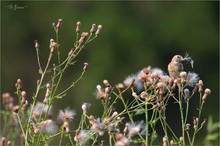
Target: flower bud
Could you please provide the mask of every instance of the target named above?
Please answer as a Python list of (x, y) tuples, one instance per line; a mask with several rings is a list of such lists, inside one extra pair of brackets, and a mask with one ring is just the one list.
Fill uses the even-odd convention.
[(86, 114), (88, 109), (90, 106), (90, 104), (88, 103), (83, 103), (82, 107), (81, 107), (83, 111), (84, 114)]
[(211, 94), (211, 90), (207, 88), (206, 87), (204, 94), (202, 98), (202, 100), (206, 100), (207, 96)]
[(26, 101), (26, 93), (27, 92), (23, 91), (22, 91), (21, 95), (22, 93), (21, 101), (24, 105)]
[(118, 133), (118, 135), (117, 133), (115, 137), (116, 141), (120, 141), (123, 137), (124, 136), (120, 133)]
[(198, 121), (198, 118), (197, 117), (193, 117), (193, 124), (196, 125), (197, 125)]
[(174, 141), (172, 140), (170, 140), (170, 146), (174, 146)]
[(123, 91), (124, 85), (121, 83), (120, 83), (116, 85), (117, 90), (121, 91), (122, 89)]
[(63, 125), (64, 128), (67, 134), (68, 133), (70, 132), (69, 124), (66, 120)]
[(202, 93), (203, 89), (203, 81), (201, 80), (200, 79), (198, 84), (199, 90), (198, 89), (199, 93)]
[(86, 61), (84, 64), (83, 70), (86, 70), (88, 67), (89, 65)]
[(189, 89), (185, 88), (187, 89), (184, 89), (184, 98), (186, 99), (190, 98), (190, 93)]
[(23, 111), (27, 109), (28, 103), (28, 101), (26, 100), (22, 107), (22, 109)]
[(84, 41), (85, 41), (86, 37), (87, 39), (88, 33), (87, 32), (83, 32), (81, 35), (81, 37), (79, 41), (79, 45), (80, 44)]
[(102, 25), (98, 25), (98, 28), (95, 34), (98, 35), (99, 35), (102, 28)]
[(92, 24), (91, 30), (90, 31), (91, 33), (95, 33), (96, 31), (96, 24)]
[(114, 117), (118, 115), (118, 112), (114, 112), (111, 117), (113, 118)]
[(81, 22), (79, 20), (76, 24), (76, 32), (79, 33), (80, 31)]
[(7, 141), (7, 146), (11, 146), (11, 141)]
[(132, 92), (132, 96), (135, 98), (139, 98), (139, 97), (136, 92)]
[(4, 146), (5, 145), (5, 141), (6, 141), (5, 137), (2, 137), (1, 142), (1, 146)]
[(184, 71), (183, 70), (180, 74), (180, 78), (185, 79), (186, 79), (187, 73)]
[(183, 139), (182, 135), (179, 139), (181, 145), (182, 143), (183, 145)]
[(201, 126), (203, 126), (207, 123), (207, 119), (204, 119), (202, 123), (201, 122)]
[(188, 122), (185, 127), (185, 131), (189, 131), (190, 130), (190, 126), (191, 126)]
[(162, 142), (166, 142), (167, 140), (165, 136), (164, 136), (162, 140), (164, 141)]
[(12, 110), (13, 110), (14, 113), (18, 113), (20, 107), (17, 105), (15, 105)]
[(73, 54), (74, 48), (71, 48), (71, 49), (68, 54), (68, 56), (71, 56)]
[(27, 92), (23, 91), (21, 92), (21, 96), (22, 96), (26, 97), (26, 93)]
[(40, 48), (39, 47), (39, 45), (38, 40), (35, 40), (34, 43), (36, 49)]
[(125, 133), (127, 133), (128, 129), (128, 125), (130, 124), (126, 123), (125, 126), (124, 130), (122, 131)]
[(187, 73), (183, 71), (183, 72), (180, 73), (181, 82), (183, 85), (186, 81), (186, 79)]
[(48, 82), (46, 85), (46, 88), (50, 88), (50, 84)]
[(107, 87), (111, 87), (110, 82), (109, 84), (108, 80), (103, 80), (103, 84)]
[(37, 134), (38, 134), (39, 130), (37, 126), (35, 125), (37, 124), (33, 124), (34, 133)]
[(50, 45), (51, 53), (54, 53), (55, 49), (57, 45), (57, 43), (52, 39), (50, 39)]
[(22, 84), (21, 79), (17, 79), (17, 81), (15, 85), (15, 87), (18, 89), (16, 90), (20, 90), (22, 88)]
[(58, 22), (56, 27), (59, 29), (62, 23), (62, 19), (58, 19)]

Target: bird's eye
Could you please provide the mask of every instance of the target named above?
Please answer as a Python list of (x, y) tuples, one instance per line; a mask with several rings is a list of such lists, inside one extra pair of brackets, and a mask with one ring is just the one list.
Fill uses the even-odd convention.
[(178, 59), (181, 57), (177, 56)]

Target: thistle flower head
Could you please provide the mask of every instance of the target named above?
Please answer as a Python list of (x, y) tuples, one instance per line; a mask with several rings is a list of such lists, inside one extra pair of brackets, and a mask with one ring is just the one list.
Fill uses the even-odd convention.
[(148, 76), (147, 75), (144, 71), (145, 70), (142, 70), (138, 72), (137, 75), (137, 79), (143, 82), (145, 82)]
[(92, 104), (87, 103), (83, 103), (82, 106), (83, 113), (86, 114), (88, 109), (91, 105)]
[(96, 119), (92, 116), (90, 116), (89, 119), (90, 124), (92, 125), (91, 130), (98, 133), (98, 134), (102, 136), (104, 133), (103, 129), (105, 125), (100, 121), (100, 118)]
[(160, 76), (160, 77), (159, 81), (164, 83), (168, 85), (170, 80), (170, 79), (173, 80), (167, 75), (164, 75)]
[(42, 112), (42, 114), (46, 114), (47, 113), (47, 109), (48, 111), (48, 114), (51, 115), (52, 113), (52, 105), (49, 110), (48, 109), (50, 107), (48, 105), (40, 102), (38, 102), (35, 106), (34, 108), (33, 106), (33, 112), (32, 117), (37, 118)]
[(193, 87), (195, 86), (199, 79), (199, 78), (198, 74), (191, 72), (190, 71), (187, 75), (186, 82), (187, 85)]
[(143, 85), (142, 81), (138, 80), (137, 75), (139, 74), (134, 75), (136, 74), (131, 74), (133, 75), (129, 75), (124, 81), (124, 84), (128, 87), (134, 87), (135, 86), (138, 90), (142, 89)]
[(119, 82), (116, 86), (116, 89), (120, 91), (124, 88), (124, 84), (120, 83)]
[(81, 146), (82, 144), (86, 143), (89, 139), (89, 133), (87, 130), (84, 130), (80, 131), (78, 134), (77, 132), (74, 138), (74, 141), (78, 142)]
[(125, 146), (129, 145), (129, 139), (127, 137), (120, 133), (118, 133), (118, 135), (117, 133), (115, 137), (116, 141), (115, 146)]
[(50, 120), (45, 120), (47, 121), (44, 121), (40, 123), (39, 124), (40, 130), (42, 130), (42, 132), (50, 134), (55, 134), (57, 132), (58, 128), (58, 127), (54, 121)]
[(162, 75), (163, 77), (164, 73), (161, 69), (157, 68), (153, 68), (150, 73), (151, 77), (157, 79), (159, 79)]
[(108, 95), (109, 90), (107, 86), (104, 91), (101, 86), (102, 85), (97, 85), (96, 88), (97, 88), (96, 97), (100, 99), (103, 99), (107, 97)]
[(138, 122), (133, 124), (129, 123), (128, 126), (128, 138), (130, 138), (137, 134), (138, 133), (143, 134), (145, 130), (144, 122), (142, 121), (140, 122)]
[(133, 87), (134, 85), (134, 84), (136, 77), (133, 75), (128, 76), (124, 81), (124, 84), (128, 87)]
[(2, 96), (2, 103), (5, 105), (9, 105), (10, 103), (12, 106), (14, 101), (13, 96), (12, 98), (9, 92), (5, 92), (7, 93), (3, 93)]
[(67, 108), (63, 110), (60, 110), (59, 112), (58, 119), (62, 120), (63, 121), (70, 121), (75, 118), (73, 117), (77, 114), (76, 113), (74, 110)]

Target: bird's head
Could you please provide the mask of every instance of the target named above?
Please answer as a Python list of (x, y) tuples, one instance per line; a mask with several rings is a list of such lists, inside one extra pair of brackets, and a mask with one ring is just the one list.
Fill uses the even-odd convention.
[(185, 60), (181, 55), (176, 55), (172, 58), (172, 62), (179, 63)]

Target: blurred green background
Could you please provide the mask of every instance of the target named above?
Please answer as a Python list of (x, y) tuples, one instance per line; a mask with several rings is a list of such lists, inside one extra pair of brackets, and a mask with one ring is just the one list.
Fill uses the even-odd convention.
[[(40, 45), (40, 55), (43, 65), (47, 60), (49, 49), (49, 40), (56, 37), (52, 26), (52, 22), (56, 23), (59, 18), (63, 18), (63, 22), (60, 32), (61, 55), (64, 58), (73, 45), (75, 37), (75, 25), (77, 21), (81, 21), (81, 31), (89, 31), (93, 23), (102, 24), (103, 28), (100, 37), (86, 47), (86, 48), (77, 59), (77, 64), (70, 69), (65, 75), (61, 89), (69, 85), (71, 80), (75, 78), (81, 73), (84, 61), (89, 63), (89, 68), (84, 78), (76, 87), (72, 89), (64, 99), (56, 102), (54, 106), (54, 114), (56, 115), (59, 109), (62, 109), (68, 106), (75, 109), (80, 116), (81, 112), (81, 104), (85, 102), (91, 103), (90, 113), (98, 117), (100, 112), (101, 106), (100, 101), (95, 99), (94, 95), (97, 84), (102, 84), (103, 79), (107, 79), (113, 85), (123, 81), (126, 76), (139, 70), (149, 65), (160, 68), (167, 72), (167, 66), (173, 56), (177, 54), (183, 55), (187, 52), (195, 61), (193, 70), (187, 65), (187, 70), (191, 70), (199, 74), (200, 78), (204, 81), (204, 86), (212, 89), (212, 94), (208, 98), (204, 108), (204, 113), (202, 118), (206, 118), (211, 114), (216, 122), (219, 120), (219, 19), (219, 2), (183, 2), (153, 2), (149, 1), (143, 2), (85, 2), (80, 2), (68, 1), (64, 2), (54, 1), (47, 2), (39, 1), (19, 2), (5, 1), (1, 3), (1, 93), (8, 91), (12, 93), (15, 91), (14, 85), (18, 77), (22, 80), (27, 94), (30, 99), (36, 87), (36, 82), (39, 77), (34, 45), (34, 40), (37, 39)], [(192, 104), (190, 111), (192, 117), (197, 113), (196, 108), (197, 108), (198, 96), (191, 100)], [(178, 111), (174, 112), (171, 110), (169, 116), (171, 126), (176, 124), (176, 115)], [(28, 6), (23, 9), (12, 10), (8, 8), (9, 4), (20, 6)], [(196, 143), (203, 144), (202, 138), (200, 140)], [(178, 132), (178, 125), (175, 126), (176, 130)], [(202, 136), (206, 133), (204, 128)], [(40, 100), (43, 100), (43, 92)], [(76, 117), (77, 122), (80, 117)], [(164, 135), (159, 135), (160, 139)]]

